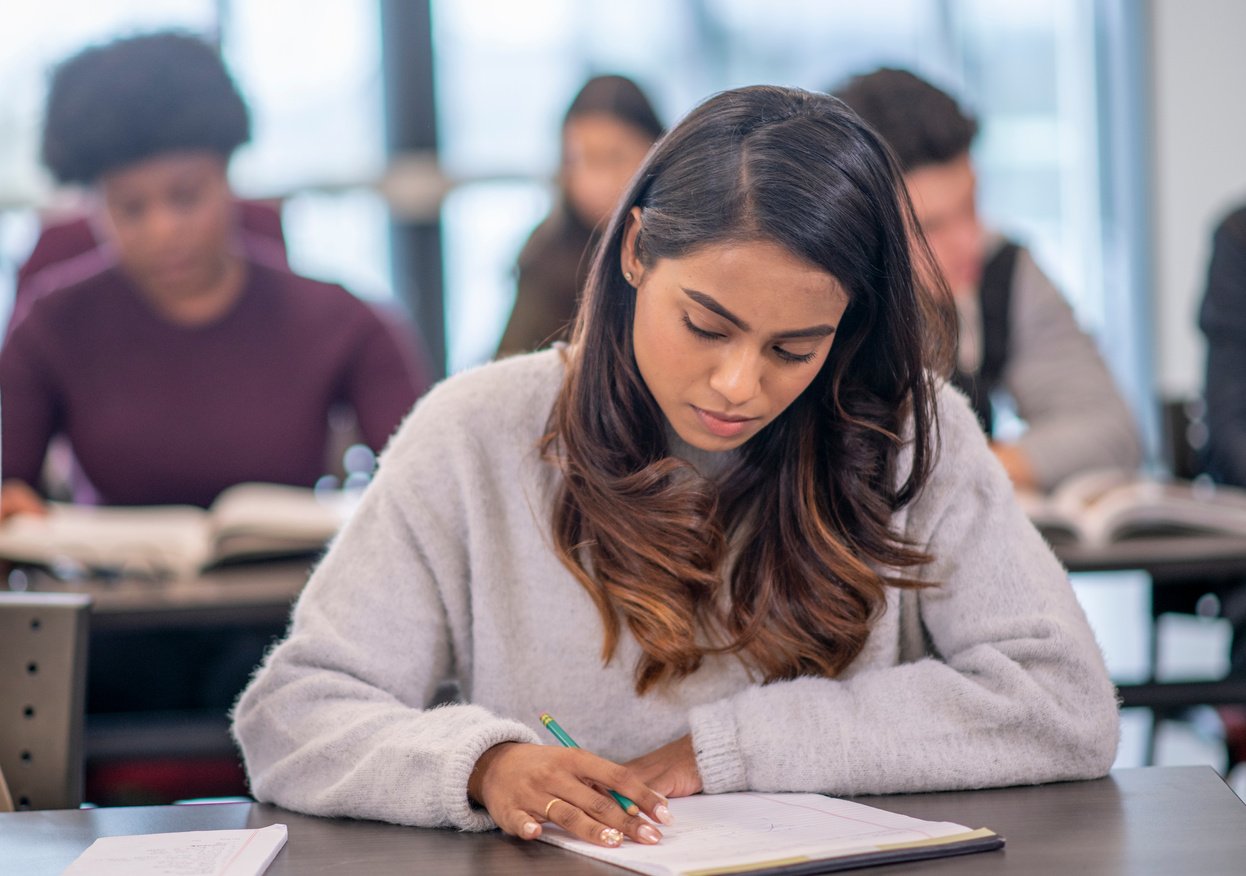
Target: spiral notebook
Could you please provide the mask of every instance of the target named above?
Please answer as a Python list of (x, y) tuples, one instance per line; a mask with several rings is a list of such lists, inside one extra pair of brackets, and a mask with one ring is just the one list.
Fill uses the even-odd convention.
[(637, 872), (659, 876), (723, 876), (727, 874), (816, 874), (880, 864), (951, 856), (1002, 848), (1004, 838), (987, 829), (974, 829), (954, 823), (924, 821), (851, 801), (814, 794), (769, 794), (746, 792), (671, 799), (670, 806), (676, 824), (663, 828), (663, 842), (653, 846), (626, 841), (618, 849), (602, 847), (580, 840), (553, 824), (546, 824), (540, 839), (553, 845)]

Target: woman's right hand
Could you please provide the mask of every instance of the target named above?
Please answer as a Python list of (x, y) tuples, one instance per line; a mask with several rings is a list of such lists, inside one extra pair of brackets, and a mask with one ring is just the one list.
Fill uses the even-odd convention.
[(639, 843), (654, 844), (662, 838), (655, 826), (638, 815), (628, 815), (604, 789), (612, 789), (634, 801), (652, 821), (670, 825), (671, 819), (666, 799), (639, 780), (635, 771), (580, 749), (517, 743), (501, 743), (482, 753), (468, 781), (469, 798), (484, 806), (503, 831), (526, 840), (540, 836), (542, 822), (551, 821), (577, 837), (607, 847), (619, 846), (625, 836)]
[(28, 485), (24, 482), (19, 480), (7, 480), (0, 487), (0, 521), (17, 514), (30, 514), (40, 516), (47, 515), (47, 509), (41, 497)]

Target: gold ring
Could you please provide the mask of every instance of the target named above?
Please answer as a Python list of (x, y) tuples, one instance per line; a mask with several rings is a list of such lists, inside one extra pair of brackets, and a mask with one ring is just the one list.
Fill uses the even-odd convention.
[(561, 802), (566, 802), (554, 796), (546, 805), (544, 809), (544, 817), (546, 821), (551, 820), (549, 812), (551, 807), (556, 803)]

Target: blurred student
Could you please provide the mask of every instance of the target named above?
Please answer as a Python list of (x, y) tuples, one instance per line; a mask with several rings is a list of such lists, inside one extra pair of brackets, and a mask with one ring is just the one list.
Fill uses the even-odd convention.
[(225, 487), (248, 480), (311, 486), (327, 468), (330, 410), (343, 403), (353, 409), (363, 440), (378, 451), (418, 395), (412, 361), (372, 308), (341, 287), (297, 276), (253, 246), (244, 247), (239, 209), (226, 175), (230, 157), (250, 136), (249, 112), (216, 51), (191, 35), (159, 32), (87, 49), (55, 69), (46, 108), (42, 158), (61, 183), (89, 185), (101, 204), (96, 224), (107, 243), (105, 258), (89, 261), (75, 277), (61, 272), (61, 285), (41, 290), (11, 327), (0, 356), (0, 392), (4, 399), (2, 515), (42, 509), (38, 483), (50, 439), (63, 433), (100, 502), (124, 505), (183, 503), (207, 506)]
[(1002, 390), (1011, 396), (1028, 429), (1014, 442), (992, 441), (992, 448), (1017, 488), (1049, 490), (1071, 474), (1100, 467), (1136, 468), (1142, 453), (1135, 423), (1092, 339), (1080, 329), (1067, 302), (1023, 246), (986, 231), (977, 216), (975, 173), (969, 150), (978, 126), (949, 95), (907, 71), (885, 68), (855, 78), (834, 93), (887, 141), (899, 159), (919, 223), (952, 292), (959, 321), (958, 361), (954, 382), (966, 392), (988, 436), (993, 433), (992, 393)]
[[(1199, 322), (1207, 341), (1205, 392), (1207, 424), (1209, 428), (1206, 463), (1209, 472), (1217, 481), (1246, 488), (1246, 205), (1227, 216), (1215, 231), (1213, 250)], [(1230, 676), (1246, 678), (1246, 583), (1240, 583), (1220, 593), (1222, 614), (1231, 622), (1233, 630), (1230, 658)], [(1220, 707), (1220, 714), (1225, 726), (1230, 765), (1246, 761), (1246, 705)]]
[(591, 252), (610, 213), (651, 146), (664, 130), (647, 97), (633, 81), (619, 75), (595, 76), (584, 85), (567, 110), (562, 127), (562, 154), (557, 202), (548, 217), (533, 232), (519, 255), (517, 291), (514, 308), (498, 348), (498, 356), (531, 351), (563, 338), (575, 314), (577, 301), (588, 271)]
[[(1206, 413), (1209, 429), (1207, 460), (1209, 471), (1217, 481), (1246, 487), (1246, 205), (1226, 217), (1216, 229), (1205, 294), (1201, 307), (1199, 325), (1207, 340), (1207, 362), (1205, 387)], [(1242, 654), (1243, 668), (1246, 671), (1246, 654)]]

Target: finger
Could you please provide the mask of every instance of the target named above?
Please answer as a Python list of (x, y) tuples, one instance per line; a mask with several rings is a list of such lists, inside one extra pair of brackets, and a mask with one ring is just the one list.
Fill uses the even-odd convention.
[(614, 848), (619, 846), (624, 838), (624, 833), (618, 828), (605, 824), (590, 816), (578, 806), (560, 798), (547, 807), (549, 819), (572, 835), (597, 845)]
[[(662, 837), (661, 832), (648, 821), (637, 814), (629, 814), (614, 797), (587, 785), (580, 785), (568, 790), (564, 797), (567, 802), (577, 807), (594, 821), (619, 832), (636, 842), (647, 844), (658, 843)], [(639, 809), (633, 807), (634, 813), (639, 813)]]
[(541, 832), (540, 819), (523, 810), (515, 810), (507, 816), (497, 822), (499, 827), (504, 832), (522, 839), (529, 840), (537, 838)]
[(666, 825), (673, 823), (667, 798), (641, 779), (639, 773), (633, 768), (603, 760), (604, 772), (596, 774), (592, 777), (601, 784), (633, 801), (643, 812), (656, 822)]

